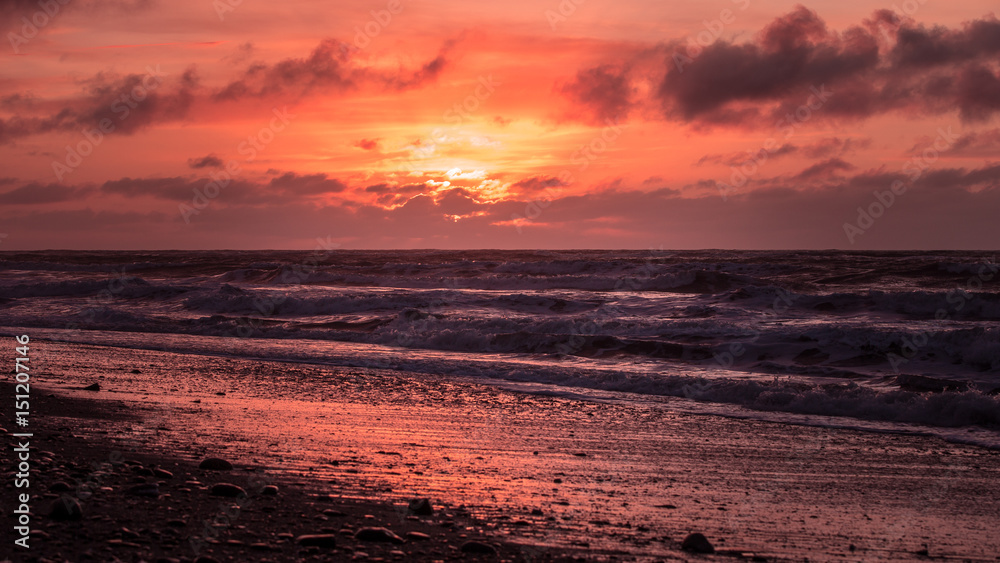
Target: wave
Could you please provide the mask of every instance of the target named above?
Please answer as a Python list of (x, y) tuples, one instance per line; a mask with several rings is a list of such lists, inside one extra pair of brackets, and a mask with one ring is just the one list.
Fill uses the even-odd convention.
[[(3, 295), (8, 298), (19, 299), (41, 297), (85, 297), (103, 294), (109, 297), (137, 298), (148, 297), (169, 297), (186, 292), (190, 288), (150, 283), (142, 278), (134, 276), (123, 276), (112, 278), (57, 281), (42, 281), (9, 285), (0, 289)], [(85, 301), (81, 305), (88, 305)]]

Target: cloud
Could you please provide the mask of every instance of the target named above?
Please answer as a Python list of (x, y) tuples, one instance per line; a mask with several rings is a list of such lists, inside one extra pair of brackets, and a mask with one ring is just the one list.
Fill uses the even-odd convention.
[[(255, 63), (246, 68), (241, 76), (209, 94), (201, 90), (199, 77), (193, 65), (176, 77), (156, 67), (152, 73), (119, 75), (111, 72), (102, 72), (83, 82), (83, 90), (77, 97), (61, 102), (62, 106), (46, 115), (38, 113), (54, 104), (23, 94), (10, 95), (0, 101), (0, 108), (15, 115), (0, 119), (0, 145), (9, 144), (25, 137), (55, 132), (66, 132), (97, 128), (103, 119), (110, 120), (116, 134), (133, 134), (157, 124), (185, 119), (193, 105), (204, 96), (214, 103), (230, 103), (249, 98), (256, 99), (279, 95), (296, 98), (316, 93), (339, 94), (368, 85), (387, 91), (395, 91), (419, 87), (434, 80), (447, 65), (447, 54), (455, 42), (447, 41), (436, 57), (413, 71), (403, 69), (389, 70), (361, 65), (352, 58), (353, 47), (333, 39), (324, 39), (306, 58), (288, 58), (273, 64)], [(248, 54), (252, 49), (246, 43), (238, 51)]]
[(519, 193), (534, 193), (555, 187), (560, 187), (568, 185), (558, 178), (551, 176), (534, 176), (515, 182), (512, 186), (514, 192)]
[[(194, 69), (190, 68), (176, 78), (171, 85), (164, 85), (170, 75), (157, 67), (150, 67), (145, 74), (117, 75), (103, 72), (84, 82), (84, 96), (69, 102), (55, 113), (47, 116), (15, 116), (0, 120), (0, 145), (10, 143), (20, 138), (53, 132), (62, 132), (99, 129), (103, 119), (113, 127), (113, 134), (133, 134), (156, 124), (184, 119), (193, 103), (198, 85), (198, 78)], [(19, 97), (10, 97), (4, 100), (6, 106), (19, 106), (22, 110), (43, 104)]]
[(44, 184), (33, 182), (0, 194), (0, 203), (7, 205), (30, 205), (49, 204), (70, 201), (79, 201), (94, 191), (91, 186), (70, 187), (59, 184)]
[(630, 84), (627, 74), (627, 70), (616, 68), (610, 65), (602, 65), (597, 67), (579, 71), (574, 81), (561, 87), (561, 91), (590, 112), (595, 123), (603, 123), (609, 120), (616, 122), (626, 117), (632, 105), (631, 99), (634, 89)]
[[(1000, 234), (994, 211), (1000, 207), (1000, 165), (971, 168), (950, 168), (927, 171), (851, 246), (842, 225), (857, 218), (857, 208), (873, 201), (873, 190), (887, 191), (893, 181), (910, 179), (904, 171), (867, 170), (836, 181), (834, 189), (810, 190), (791, 178), (777, 180), (768, 188), (735, 194), (723, 203), (717, 193), (685, 198), (685, 190), (667, 188), (648, 191), (622, 186), (553, 198), (541, 212), (515, 228), (511, 217), (523, 216), (532, 196), (490, 203), (477, 201), (468, 189), (447, 189), (432, 195), (419, 195), (395, 207), (333, 200), (319, 204), (292, 197), (256, 197), (270, 189), (269, 182), (233, 184), (189, 225), (176, 215), (176, 203), (161, 207), (156, 203), (145, 212), (100, 210), (46, 211), (41, 203), (37, 209), (0, 209), (5, 230), (41, 248), (63, 248), (70, 245), (86, 248), (200, 248), (257, 248), (273, 246), (275, 239), (313, 245), (316, 237), (329, 235), (354, 248), (646, 248), (651, 247), (684, 248), (873, 248), (902, 249), (993, 248)], [(141, 180), (125, 179), (114, 186), (165, 190), (191, 187), (196, 181), (170, 178)], [(54, 186), (49, 198), (67, 200), (69, 188)], [(244, 190), (258, 199), (239, 196)], [(108, 202), (106, 196), (88, 204)]]
[[(741, 151), (725, 154), (715, 153), (703, 156), (695, 163), (696, 167), (706, 164), (720, 164), (728, 166), (738, 166), (754, 159), (758, 157), (760, 151)], [(767, 152), (769, 159), (775, 159), (795, 153), (801, 148), (793, 144), (786, 143), (776, 148), (772, 151)]]
[(871, 146), (871, 138), (852, 138), (828, 137), (807, 145), (801, 146), (802, 154), (809, 158), (818, 159), (844, 155), (852, 153), (860, 149), (865, 149)]
[[(224, 204), (245, 205), (269, 205), (290, 200), (301, 200), (318, 196), (341, 193), (347, 189), (347, 184), (322, 173), (300, 175), (292, 172), (285, 172), (266, 181), (261, 180), (233, 179), (219, 192), (218, 201)], [(100, 189), (102, 193), (132, 198), (147, 197), (181, 203), (190, 202), (196, 193), (206, 193), (206, 186), (214, 181), (210, 178), (186, 177), (170, 177), (134, 178), (126, 177), (116, 180), (108, 181), (101, 185)]]
[(299, 97), (320, 93), (325, 95), (342, 93), (358, 89), (363, 85), (375, 85), (387, 90), (403, 90), (418, 87), (436, 79), (447, 63), (446, 53), (451, 49), (453, 42), (447, 42), (436, 57), (414, 71), (398, 70), (394, 72), (362, 65), (354, 56), (357, 48), (333, 38), (322, 40), (306, 58), (288, 58), (273, 64), (257, 63), (251, 64), (242, 75), (215, 92), (212, 97), (216, 101), (235, 101), (248, 98), (263, 98), (281, 95)]
[(685, 64), (675, 64), (671, 58), (665, 77), (656, 92), (666, 115), (687, 121), (708, 117), (719, 110), (734, 109), (735, 104), (742, 102), (784, 101), (789, 95), (803, 96), (800, 91), (826, 83), (831, 85), (875, 68), (879, 59), (878, 44), (874, 37), (859, 28), (854, 28), (841, 36), (827, 30), (825, 23), (813, 12), (799, 5), (791, 14), (780, 17), (766, 27), (755, 42), (740, 44), (718, 41), (706, 47), (698, 57)]
[(356, 142), (354, 146), (362, 149), (367, 151), (378, 150), (381, 139), (376, 138), (372, 139), (363, 138)]
[(117, 180), (110, 180), (103, 183), (100, 188), (103, 193), (133, 198), (138, 197), (150, 197), (180, 202), (190, 200), (196, 189), (203, 190), (204, 185), (208, 183), (209, 179), (196, 179), (177, 177), (148, 178), (144, 179), (125, 177)]
[(992, 18), (978, 20), (965, 24), (961, 30), (952, 30), (938, 26), (929, 29), (923, 26), (903, 25), (898, 26), (895, 35), (896, 42), (888, 56), (897, 68), (910, 68), (917, 69), (930, 65), (949, 65), (1000, 54), (1000, 21)]
[[(152, 0), (57, 0), (56, 5), (59, 11), (54, 11), (51, 7), (47, 10), (42, 8), (40, 0), (3, 0), (0, 4), (0, 25), (20, 32), (21, 18), (26, 18), (30, 21), (37, 19), (38, 22), (48, 22), (57, 17), (64, 11), (71, 10), (105, 13), (111, 11), (126, 13), (148, 9), (156, 3)], [(34, 17), (39, 12), (46, 15), (44, 19), (40, 16)], [(44, 23), (42, 29), (48, 26)]]
[(193, 169), (210, 168), (221, 168), (225, 165), (221, 158), (213, 154), (211, 154), (204, 157), (198, 158), (192, 158), (187, 161), (189, 167)]
[(839, 158), (832, 158), (807, 167), (792, 178), (795, 180), (809, 180), (833, 177), (838, 172), (852, 170), (855, 166)]
[[(861, 119), (896, 111), (911, 116), (957, 112), (964, 121), (983, 121), (1000, 111), (1000, 76), (997, 69), (997, 55), (1000, 51), (1000, 21), (991, 15), (966, 23), (959, 28), (927, 27), (884, 10), (841, 32), (832, 31), (816, 13), (800, 5), (789, 13), (775, 19), (751, 39), (743, 42), (718, 40), (695, 53), (683, 41), (670, 41), (616, 63), (605, 63), (579, 71), (575, 82), (563, 92), (590, 115), (626, 115), (630, 107), (653, 107), (663, 119), (703, 125), (769, 126), (806, 103), (816, 103), (810, 93), (825, 90), (831, 93), (812, 114), (822, 120)], [(655, 85), (648, 97), (629, 96), (639, 85), (653, 81)], [(654, 56), (660, 61), (658, 70), (652, 71), (643, 62)]]
[[(949, 149), (944, 152), (953, 156), (995, 158), (1000, 152), (1000, 128), (968, 133), (959, 136)], [(931, 137), (921, 137), (907, 153), (911, 155), (920, 155), (925, 150), (933, 148), (935, 139)]]
[(323, 173), (300, 175), (293, 172), (288, 172), (272, 179), (268, 184), (267, 189), (273, 192), (279, 192), (291, 196), (318, 195), (337, 193), (344, 191), (347, 187), (342, 181), (328, 177)]

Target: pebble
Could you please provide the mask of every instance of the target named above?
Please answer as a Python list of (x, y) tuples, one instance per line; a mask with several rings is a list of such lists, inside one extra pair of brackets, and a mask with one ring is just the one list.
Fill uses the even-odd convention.
[(497, 550), (492, 545), (477, 541), (472, 540), (463, 543), (460, 549), (462, 553), (497, 555)]
[(83, 388), (83, 390), (92, 391), (100, 391), (100, 387), (99, 383), (95, 383), (91, 385)]
[(164, 479), (172, 479), (174, 475), (170, 472), (159, 468), (156, 468), (152, 470), (154, 476)]
[(409, 511), (413, 514), (423, 516), (427, 516), (432, 515), (434, 511), (433, 507), (428, 499), (424, 498), (420, 499), (415, 499), (410, 501), (408, 507)]
[(156, 498), (160, 496), (159, 485), (154, 483), (143, 483), (131, 487), (127, 489), (126, 494), (133, 496), (149, 497)]
[(358, 541), (375, 542), (389, 542), (397, 544), (401, 544), (405, 542), (403, 539), (388, 529), (381, 527), (366, 527), (358, 530), (354, 536)]
[(415, 531), (411, 531), (406, 533), (406, 539), (413, 541), (427, 541), (432, 538), (427, 534)]
[(296, 538), (296, 543), (304, 547), (309, 547), (313, 546), (325, 548), (332, 548), (336, 547), (336, 536), (333, 534), (311, 534), (307, 535), (302, 535)]
[(267, 485), (261, 490), (261, 494), (264, 495), (273, 496), (278, 494), (278, 487), (274, 485)]
[(229, 498), (233, 498), (241, 496), (246, 496), (246, 493), (244, 489), (236, 485), (229, 483), (220, 483), (213, 485), (210, 494), (214, 496), (220, 496)]
[(229, 461), (219, 458), (207, 458), (200, 463), (199, 468), (205, 470), (228, 471), (233, 469), (233, 465)]
[(681, 550), (699, 553), (714, 553), (715, 549), (706, 537), (700, 533), (692, 533), (687, 536), (682, 543)]
[(67, 497), (55, 500), (51, 504), (49, 510), (49, 517), (55, 520), (62, 521), (81, 520), (83, 516), (82, 508), (77, 500)]

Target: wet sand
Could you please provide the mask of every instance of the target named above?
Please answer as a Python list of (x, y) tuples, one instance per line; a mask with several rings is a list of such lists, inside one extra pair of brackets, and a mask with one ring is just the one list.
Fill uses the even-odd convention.
[[(458, 550), (464, 541), (481, 540), (497, 547), (503, 560), (546, 560), (561, 556), (627, 560), (909, 561), (935, 559), (1000, 561), (1000, 491), (1000, 453), (926, 437), (868, 433), (673, 413), (668, 406), (589, 402), (511, 392), (469, 381), (402, 374), (386, 370), (350, 369), (46, 342), (39, 341), (36, 355), (42, 367), (32, 394), (54, 393), (40, 408), (35, 447), (55, 454), (34, 492), (40, 493), (57, 480), (85, 479), (77, 465), (108, 459), (115, 450), (142, 466), (120, 464), (93, 497), (81, 502), (86, 515), (82, 523), (51, 523), (40, 514), (35, 522), (49, 537), (33, 543), (32, 556), (66, 555), (70, 538), (76, 537), (102, 561), (109, 552), (126, 561), (139, 554), (192, 559), (190, 523), (212, 518), (221, 508), (207, 488), (221, 479), (246, 487), (261, 476), (280, 487), (278, 496), (258, 499), (203, 549), (217, 560), (299, 560), (302, 556), (443, 559), (466, 556)], [(395, 545), (363, 542), (349, 534), (368, 524), (429, 534), (432, 539)], [(155, 464), (174, 473), (158, 499), (129, 497), (122, 490)], [(327, 532), (338, 534), (338, 552), (301, 551), (294, 537)], [(691, 532), (701, 532), (716, 546), (715, 556), (682, 552), (681, 541)], [(197, 462), (209, 456), (232, 460), (237, 470), (220, 475), (196, 469)], [(407, 500), (428, 497), (437, 510), (432, 517), (409, 515)], [(168, 520), (185, 520), (186, 526), (170, 527)], [(96, 381), (101, 391), (80, 390)]]

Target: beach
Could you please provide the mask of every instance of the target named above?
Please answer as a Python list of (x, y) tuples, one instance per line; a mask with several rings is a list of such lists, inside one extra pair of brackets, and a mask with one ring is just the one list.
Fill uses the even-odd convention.
[[(590, 400), (515, 391), (456, 376), (431, 377), (387, 369), (352, 368), (33, 339), (33, 446), (38, 464), (32, 470), (33, 547), (14, 560), (91, 560), (211, 557), (218, 561), (366, 558), (388, 560), (487, 557), (509, 560), (546, 560), (564, 557), (607, 560), (915, 561), (929, 558), (994, 562), (1000, 553), (1000, 495), (994, 486), (1000, 476), (1000, 452), (928, 436), (870, 432), (685, 413), (664, 404), (643, 405), (614, 399)], [(93, 462), (110, 464), (82, 505), (83, 520), (60, 523), (45, 516), (55, 482), (67, 483), (72, 496), (81, 482), (94, 481)], [(247, 504), (211, 537), (203, 526), (233, 501), (210, 494), (217, 483), (233, 483), (248, 491)], [(366, 526), (391, 529), (404, 543), (362, 541), (353, 535)], [(713, 556), (681, 550), (683, 540), (693, 532), (703, 533), (716, 550)], [(334, 533), (337, 547), (301, 547), (297, 537)], [(204, 458), (226, 458), (235, 468), (224, 472), (197, 469)], [(157, 497), (125, 493), (140, 480), (159, 484)], [(410, 500), (427, 498), (434, 513), (417, 516), (407, 509)], [(468, 541), (487, 543), (498, 555), (462, 553)], [(277, 496), (255, 491), (262, 482), (278, 487)], [(161, 479), (142, 470), (170, 470), (174, 478)], [(428, 541), (409, 539), (406, 532), (426, 533)], [(4, 516), (12, 516), (12, 502), (5, 502)]]

